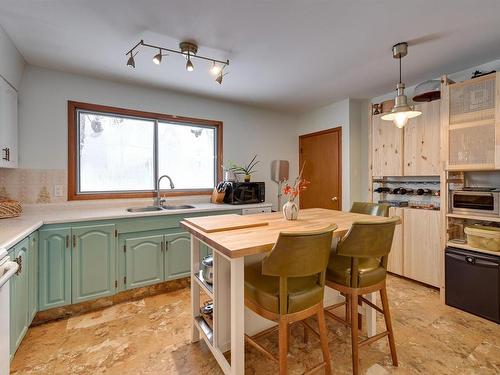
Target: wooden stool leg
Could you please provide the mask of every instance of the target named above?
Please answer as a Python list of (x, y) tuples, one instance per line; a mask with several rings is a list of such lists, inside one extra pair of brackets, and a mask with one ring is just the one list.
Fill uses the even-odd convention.
[(349, 295), (347, 294), (344, 295), (345, 299), (345, 319), (347, 323), (350, 323), (350, 306)]
[[(359, 314), (359, 309), (358, 312), (358, 329), (361, 330), (362, 330), (363, 322), (363, 316), (360, 312)], [(362, 303), (361, 296), (358, 296), (358, 306), (362, 306)]]
[(304, 324), (303, 323), (304, 335), (303, 340), (304, 343), (308, 343), (309, 339), (309, 334), (307, 326)]
[(384, 317), (387, 330), (389, 333), (388, 337), (390, 348), (392, 360), (394, 366), (398, 366), (398, 362), (397, 357), (395, 342), (392, 325), (392, 321), (391, 319), (388, 300), (386, 287), (385, 284), (381, 290), (380, 289), (382, 307), (384, 312)]
[(323, 357), (326, 367), (325, 368), (325, 375), (331, 375), (331, 366), (330, 355), (328, 347), (327, 331), (323, 309), (322, 308), (318, 311), (317, 315), (320, 339), (322, 349)]
[(358, 324), (358, 306), (357, 302), (358, 296), (355, 294), (351, 294), (350, 298), (351, 318), (351, 332), (352, 354), (352, 359), (353, 375), (359, 375), (359, 347)]
[(280, 316), (279, 327), (279, 371), (280, 375), (287, 375), (287, 365), (288, 343), (288, 331), (289, 327), (286, 316)]

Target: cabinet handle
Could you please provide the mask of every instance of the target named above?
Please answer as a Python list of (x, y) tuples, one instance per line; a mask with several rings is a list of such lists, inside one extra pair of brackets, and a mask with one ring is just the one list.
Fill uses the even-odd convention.
[(72, 237), (73, 247), (76, 247), (76, 237), (74, 234)]
[(69, 248), (69, 235), (66, 235), (66, 248)]
[(1, 158), (6, 161), (10, 161), (10, 148), (6, 147), (7, 148), (3, 148), (2, 151), (4, 152), (4, 156)]

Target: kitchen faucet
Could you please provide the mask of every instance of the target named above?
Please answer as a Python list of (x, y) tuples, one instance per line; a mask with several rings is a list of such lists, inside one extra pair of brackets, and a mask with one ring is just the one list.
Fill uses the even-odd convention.
[(163, 178), (167, 178), (169, 180), (170, 184), (170, 188), (173, 189), (175, 188), (174, 184), (171, 178), (167, 175), (162, 175), (158, 180), (157, 182), (156, 197), (154, 200), (154, 205), (160, 207), (161, 205), (162, 200), (160, 197), (160, 183)]

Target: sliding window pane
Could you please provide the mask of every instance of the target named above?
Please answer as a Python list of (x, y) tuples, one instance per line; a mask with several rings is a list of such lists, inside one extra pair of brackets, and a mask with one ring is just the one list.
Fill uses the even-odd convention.
[[(166, 174), (172, 178), (176, 189), (208, 189), (213, 188), (215, 184), (216, 142), (216, 131), (214, 127), (203, 127), (192, 125), (177, 124), (164, 122), (158, 122), (158, 168), (159, 176)], [(168, 189), (168, 182), (163, 179), (161, 188)]]
[(78, 116), (79, 122), (79, 140), (80, 144), (79, 173), (79, 189), (81, 193), (100, 192), (141, 191), (154, 189), (154, 121), (83, 112), (79, 112)]

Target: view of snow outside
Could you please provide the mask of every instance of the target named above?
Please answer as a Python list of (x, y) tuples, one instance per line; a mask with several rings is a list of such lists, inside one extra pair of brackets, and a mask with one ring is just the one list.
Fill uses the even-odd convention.
[[(79, 113), (80, 164), (80, 192), (140, 191), (154, 190), (154, 120), (115, 117), (110, 115), (83, 113)], [(168, 174), (174, 182), (177, 189), (213, 188), (215, 181), (214, 161), (215, 149), (215, 129), (162, 122), (158, 122), (158, 176)], [(163, 180), (161, 189), (169, 189), (168, 181)]]

